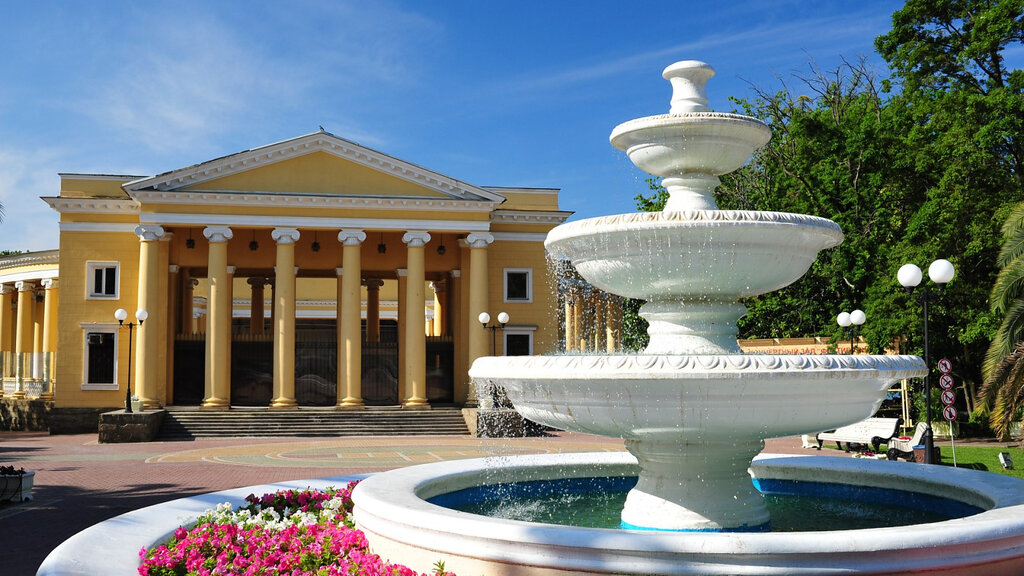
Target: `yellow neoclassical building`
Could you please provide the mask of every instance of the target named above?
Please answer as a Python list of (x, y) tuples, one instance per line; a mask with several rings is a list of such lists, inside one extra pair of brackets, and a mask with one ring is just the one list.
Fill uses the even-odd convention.
[[(283, 409), (310, 405), (357, 409), (370, 405), (398, 405), (412, 409), (473, 403), (466, 371), (476, 357), (492, 354), (531, 354), (555, 350), (561, 337), (543, 243), (547, 232), (571, 214), (558, 209), (558, 190), (474, 186), (321, 131), (152, 176), (61, 174), (60, 195), (42, 198), (59, 214), (59, 250), (0, 258), (0, 353), (4, 396), (50, 398), (56, 408), (121, 408), (128, 391), (147, 407), (190, 405), (210, 409), (257, 405)], [(496, 332), (479, 323), (480, 312), (509, 314), (509, 323)], [(128, 312), (122, 324), (114, 317), (119, 308)]]

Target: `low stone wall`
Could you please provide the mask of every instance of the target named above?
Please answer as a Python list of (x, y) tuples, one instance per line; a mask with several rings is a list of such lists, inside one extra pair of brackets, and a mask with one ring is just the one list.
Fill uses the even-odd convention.
[(21, 431), (47, 431), (49, 416), (53, 409), (53, 402), (35, 398), (14, 398), (6, 396), (0, 399), (0, 430)]
[(94, 433), (98, 432), (99, 417), (103, 413), (117, 409), (112, 407), (105, 407), (101, 408), (56, 408), (51, 411), (48, 418), (49, 431), (51, 435)]
[(99, 418), (98, 434), (100, 443), (152, 442), (158, 434), (166, 414), (166, 410), (155, 410), (127, 413), (121, 410), (102, 413)]

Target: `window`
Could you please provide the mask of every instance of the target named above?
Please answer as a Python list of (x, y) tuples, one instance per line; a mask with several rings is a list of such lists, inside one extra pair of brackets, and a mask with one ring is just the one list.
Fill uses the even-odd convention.
[(524, 356), (533, 354), (533, 334), (537, 327), (514, 327), (506, 326), (504, 333), (504, 351), (506, 356)]
[(504, 271), (504, 302), (532, 302), (532, 269), (526, 268), (506, 268)]
[(84, 337), (84, 375), (83, 389), (90, 390), (117, 390), (116, 375), (117, 325), (100, 325), (85, 326)]
[(89, 262), (87, 274), (88, 292), (88, 298), (93, 299), (118, 299), (118, 273), (119, 265), (115, 262)]

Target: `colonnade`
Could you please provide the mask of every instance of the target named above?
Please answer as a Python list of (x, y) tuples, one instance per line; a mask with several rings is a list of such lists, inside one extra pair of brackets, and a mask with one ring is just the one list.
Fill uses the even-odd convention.
[(614, 353), (618, 349), (621, 330), (622, 308), (621, 298), (601, 291), (588, 285), (578, 284), (571, 284), (562, 290), (562, 297), (564, 304), (564, 337), (566, 351), (584, 352), (603, 352)]
[(3, 381), (0, 396), (8, 393), (16, 398), (36, 395), (50, 400), (53, 395), (53, 376), (55, 372), (55, 356), (57, 333), (58, 280), (54, 278), (37, 278), (0, 284), (0, 377)]
[[(362, 278), (361, 247), (367, 236), (363, 229), (342, 229), (336, 237), (342, 248), (342, 267), (337, 267), (337, 407), (341, 409), (363, 409), (361, 381), (361, 284), (367, 287), (367, 342), (379, 341), (379, 311), (381, 279)], [(209, 244), (207, 267), (209, 290), (206, 315), (206, 365), (204, 397), (200, 408), (223, 409), (230, 408), (232, 291), (234, 268), (228, 264), (228, 243), (234, 235), (230, 226), (208, 226), (202, 231)], [(414, 304), (425, 302), (426, 268), (424, 248), (432, 236), (426, 230), (409, 230), (401, 238), (407, 249), (405, 267), (396, 271), (399, 285), (399, 334), (402, 352), (399, 359), (399, 387), (403, 408), (427, 409), (425, 338), (428, 328), (422, 306)], [(296, 286), (295, 246), (301, 234), (297, 228), (277, 227), (270, 234), (276, 245), (272, 290), (273, 390), (270, 407), (276, 409), (296, 408), (295, 388)], [(135, 393), (146, 406), (159, 407), (159, 376), (155, 332), (159, 328), (150, 321), (139, 326)], [(154, 299), (161, 286), (157, 242), (166, 234), (161, 226), (149, 225), (135, 228), (141, 243), (139, 266), (139, 308), (158, 306)], [(470, 233), (465, 241), (469, 252), (469, 318), (475, 319), (487, 307), (487, 247), (494, 241), (490, 233)], [(250, 278), (252, 309), (250, 329), (253, 333), (263, 333), (265, 279)], [(487, 334), (478, 322), (463, 322), (469, 352), (467, 365), (486, 353)], [(193, 280), (186, 278), (180, 305), (181, 322), (191, 321)], [(445, 329), (444, 314), (435, 314), (429, 329), (434, 335)], [(446, 282), (435, 283), (436, 310), (443, 310), (438, 293), (450, 288)], [(450, 282), (457, 284), (461, 276), (453, 272)]]

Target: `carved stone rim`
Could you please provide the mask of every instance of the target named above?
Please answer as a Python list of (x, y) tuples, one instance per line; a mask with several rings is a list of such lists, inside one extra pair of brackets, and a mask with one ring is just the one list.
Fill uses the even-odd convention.
[(478, 359), (470, 371), (472, 377), (501, 380), (508, 374), (523, 374), (528, 370), (536, 371), (528, 376), (510, 376), (508, 380), (548, 378), (552, 372), (583, 372), (580, 378), (600, 380), (621, 377), (626, 374), (636, 374), (640, 377), (748, 372), (753, 376), (758, 373), (792, 373), (830, 371), (872, 371), (889, 373), (889, 377), (904, 378), (924, 376), (927, 370), (921, 357), (905, 355), (770, 355), (748, 354), (698, 355), (639, 355), (585, 355), (502, 357), (486, 357)]
[(578, 236), (584, 236), (606, 231), (645, 230), (667, 229), (680, 227), (723, 226), (799, 226), (816, 228), (826, 235), (834, 237), (837, 244), (842, 240), (843, 234), (838, 224), (826, 218), (794, 213), (763, 211), (724, 210), (692, 210), (688, 211), (630, 213), (592, 218), (566, 223), (555, 228), (548, 234), (548, 242)]

